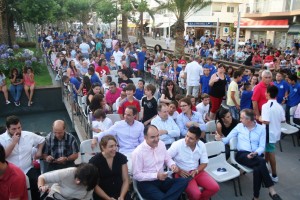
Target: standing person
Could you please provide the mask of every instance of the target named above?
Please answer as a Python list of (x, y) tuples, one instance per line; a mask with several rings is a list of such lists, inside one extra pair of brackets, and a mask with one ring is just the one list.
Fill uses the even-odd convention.
[(118, 147), (117, 146), (117, 141), (114, 136), (110, 135), (106, 135), (101, 139), (100, 143), (101, 153), (96, 154), (95, 156), (90, 159), (89, 163), (90, 163), (97, 167), (99, 175), (98, 184), (100, 188), (100, 198), (94, 194), (94, 198), (93, 199), (97, 200), (102, 199), (106, 199), (113, 200), (111, 199), (127, 200), (131, 200), (130, 196), (128, 192), (129, 188), (129, 182), (128, 171), (127, 160), (126, 156), (121, 153), (117, 152)]
[(255, 87), (253, 92), (252, 99), (253, 109), (257, 120), (259, 120), (261, 113), (262, 105), (266, 103), (267, 101), (265, 93), (266, 93), (267, 87), (271, 84), (272, 79), (272, 75), (271, 71), (267, 70), (264, 70), (262, 73), (262, 79), (260, 83)]
[(0, 199), (3, 200), (10, 200), (14, 199), (23, 200), (27, 200), (28, 198), (28, 194), (26, 184), (26, 179), (25, 175), (22, 170), (13, 164), (6, 161), (5, 157), (5, 151), (4, 147), (0, 144), (0, 195)]
[(138, 76), (141, 76), (144, 70), (145, 59), (146, 57), (147, 46), (142, 46), (142, 51), (138, 52), (137, 57), (139, 58), (137, 59), (138, 63), (137, 67), (138, 69)]
[(187, 95), (193, 95), (194, 97), (198, 97), (200, 81), (200, 76), (203, 75), (203, 71), (202, 67), (199, 63), (201, 62), (201, 60), (200, 56), (196, 56), (194, 60), (190, 63), (187, 64), (184, 73), (185, 71), (185, 77), (187, 84)]
[(158, 72), (158, 76), (156, 78), (158, 82), (159, 86), (159, 91), (161, 95), (164, 89), (165, 89), (166, 83), (169, 80), (173, 81), (175, 84), (176, 80), (176, 74), (170, 69), (168, 67), (166, 63), (161, 62), (161, 63), (158, 64), (158, 67), (160, 67), (160, 71)]
[(79, 46), (79, 48), (83, 57), (86, 59), (89, 59), (89, 55), (91, 51), (90, 48), (90, 46), (86, 43), (86, 39), (84, 37), (82, 41), (82, 42)]
[(178, 199), (187, 186), (189, 179), (182, 178), (174, 179), (170, 179), (167, 172), (164, 172), (164, 166), (167, 165), (174, 173), (178, 172), (178, 168), (174, 162), (169, 155), (163, 142), (159, 140), (159, 131), (155, 126), (151, 125), (146, 127), (145, 126), (144, 135), (145, 139), (143, 143), (138, 146), (133, 152), (133, 179), (137, 181), (137, 187), (143, 198), (151, 200), (173, 200)]
[(283, 79), (283, 73), (279, 71), (276, 75), (276, 79), (273, 83), (278, 89), (278, 91), (277, 98), (276, 98), (278, 103), (282, 105), (283, 108), (287, 107), (286, 106), (286, 98), (284, 98), (288, 96), (289, 88), (289, 86), (287, 82)]
[(227, 104), (229, 107), (229, 109), (233, 118), (237, 120), (239, 120), (240, 102), (240, 97), (239, 93), (238, 82), (241, 81), (242, 77), (242, 73), (239, 71), (235, 71), (233, 74), (233, 79), (229, 85), (227, 93)]
[(33, 104), (32, 99), (35, 87), (34, 75), (33, 71), (31, 67), (25, 67), (23, 76), (24, 78), (24, 90), (26, 95), (28, 99), (28, 106), (31, 106)]
[(8, 99), (8, 92), (6, 84), (6, 80), (5, 80), (6, 78), (4, 73), (0, 70), (0, 92), (2, 91), (4, 95), (6, 101), (6, 105), (10, 104), (11, 103)]
[(136, 99), (141, 100), (144, 95), (144, 91), (145, 93), (144, 89), (145, 81), (142, 79), (141, 78), (138, 82), (136, 90), (134, 96)]
[[(179, 172), (175, 174), (176, 178), (180, 177), (187, 178), (191, 178), (185, 191), (189, 199), (190, 200), (198, 200), (200, 199), (207, 200), (219, 191), (219, 186), (215, 180), (206, 172), (204, 170), (207, 166), (208, 162), (208, 158), (206, 150), (205, 144), (199, 139), (201, 135), (201, 131), (199, 127), (190, 127), (185, 137), (185, 138), (179, 140), (174, 142), (168, 150), (169, 155), (173, 158), (175, 162), (179, 169)], [(203, 188), (203, 190), (199, 190), (199, 186)]]
[(26, 131), (22, 131), (22, 127), (19, 118), (15, 116), (10, 116), (6, 118), (6, 128), (7, 128), (6, 132), (0, 135), (0, 144), (4, 147), (5, 151), (6, 160), (11, 163), (12, 163), (18, 167), (28, 176), (31, 188), (31, 193), (32, 199), (39, 199), (40, 195), (39, 190), (37, 186), (37, 181), (39, 174), (40, 176), (40, 171), (32, 166), (32, 148), (37, 146), (37, 151), (35, 155), (34, 154), (34, 159), (38, 159), (41, 157), (44, 144), (45, 140), (44, 137), (38, 135), (34, 133)]
[(112, 49), (112, 39), (107, 36), (107, 37), (104, 41), (106, 49), (106, 52), (110, 52)]
[(15, 107), (16, 106), (20, 106), (20, 98), (22, 93), (23, 87), (23, 76), (21, 72), (20, 74), (17, 68), (13, 68), (11, 69), (10, 78), (10, 84), (11, 82), (10, 88), (10, 92), (14, 100)]
[(281, 123), (285, 121), (285, 113), (282, 107), (276, 100), (276, 99), (278, 92), (278, 88), (275, 86), (269, 86), (267, 89), (266, 97), (267, 95), (268, 102), (263, 105), (262, 108), (262, 114), (260, 120), (265, 126), (266, 128), (266, 139), (265, 158), (267, 163), (269, 162), (271, 167), (271, 171), (272, 173), (270, 174), (273, 181), (274, 182), (278, 182), (279, 180), (277, 174), (276, 167), (275, 150), (275, 146), (276, 142), (280, 140), (281, 136)]
[(284, 98), (287, 99), (286, 110), (286, 118), (288, 122), (289, 120), (289, 115), (290, 117), (289, 111), (291, 107), (297, 106), (300, 102), (300, 84), (298, 83), (297, 82), (297, 76), (294, 74), (290, 74), (288, 77), (288, 82), (290, 86), (289, 87), (289, 93), (287, 97)]
[(141, 107), (142, 105), (141, 112), (143, 113), (142, 122), (145, 126), (146, 125), (150, 124), (151, 120), (157, 115), (157, 101), (154, 97), (153, 95), (155, 94), (156, 88), (154, 85), (150, 84), (149, 84), (145, 86), (145, 95), (142, 99)]
[(65, 122), (61, 120), (55, 120), (52, 127), (52, 132), (49, 133), (46, 137), (46, 142), (43, 151), (43, 157), (46, 162), (48, 162), (48, 167), (46, 171), (51, 171), (75, 166), (75, 161), (78, 157), (79, 147), (77, 143), (76, 138), (65, 130)]
[(218, 64), (218, 69), (216, 73), (211, 76), (209, 83), (210, 88), (210, 92), (209, 93), (212, 106), (210, 112), (210, 119), (215, 119), (216, 111), (220, 108), (223, 98), (225, 95), (227, 80), (226, 82), (225, 70), (225, 66), (222, 64)]
[(171, 39), (169, 35), (167, 35), (165, 39), (166, 47), (167, 49), (171, 49), (170, 48)]
[(221, 141), (225, 144), (228, 144), (231, 138), (237, 137), (237, 150), (236, 158), (237, 162), (250, 168), (253, 169), (253, 192), (254, 200), (258, 200), (262, 181), (264, 182), (265, 188), (268, 188), (269, 192), (269, 196), (274, 200), (281, 200), (280, 196), (276, 192), (274, 188), (274, 184), (270, 176), (267, 168), (265, 159), (261, 156), (265, 149), (266, 139), (266, 132), (265, 128), (261, 125), (256, 123), (255, 118), (255, 114), (253, 110), (245, 109), (241, 111), (240, 120), (242, 121), (231, 131), (227, 137), (222, 138), (218, 135), (214, 136), (217, 141)]
[(113, 56), (115, 58), (115, 62), (117, 65), (119, 69), (121, 66), (121, 62), (123, 54), (124, 55), (119, 49), (119, 45), (117, 45), (119, 44), (115, 45), (114, 49)]

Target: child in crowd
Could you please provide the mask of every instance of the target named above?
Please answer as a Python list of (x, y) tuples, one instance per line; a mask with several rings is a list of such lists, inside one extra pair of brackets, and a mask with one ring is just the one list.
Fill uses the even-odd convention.
[(97, 134), (98, 133), (102, 132), (108, 129), (113, 125), (112, 120), (106, 117), (106, 113), (101, 109), (98, 109), (94, 111), (93, 116), (95, 120), (92, 121), (92, 127), (93, 135)]
[(155, 94), (156, 88), (154, 85), (150, 84), (145, 86), (145, 95), (147, 95), (142, 98), (142, 107), (141, 109), (143, 114), (142, 119), (142, 124), (143, 122), (145, 126), (149, 124), (150, 124), (151, 120), (157, 115), (157, 100), (152, 96)]
[(121, 103), (126, 97), (126, 92), (125, 88), (123, 88), (120, 94), (120, 97), (117, 98), (115, 104), (116, 102), (116, 109), (118, 112), (119, 107)]
[(210, 76), (216, 72), (216, 68), (213, 64), (212, 61), (213, 63), (213, 58), (209, 57), (206, 59), (206, 64), (204, 64), (203, 68), (208, 68), (209, 70), (209, 76)]
[(206, 122), (210, 121), (209, 114), (210, 103), (210, 99), (208, 94), (205, 93), (201, 95), (201, 100), (202, 102), (197, 105), (196, 108), (197, 112), (199, 112), (203, 118), (203, 121)]
[(107, 76), (104, 78), (105, 80), (102, 86), (104, 91), (104, 94), (106, 94), (106, 93), (109, 89), (109, 85), (112, 81), (112, 77), (111, 76)]
[(243, 87), (244, 87), (244, 90), (242, 91), (240, 105), (240, 110), (247, 109), (245, 108), (252, 109), (252, 101), (251, 99), (253, 94), (252, 87), (250, 83), (245, 83)]
[(136, 86), (138, 86), (136, 90), (135, 95), (134, 95), (136, 99), (141, 100), (144, 95), (144, 89), (145, 81), (141, 79), (141, 80), (138, 81), (138, 85)]
[(171, 103), (169, 103), (169, 115), (176, 123), (177, 118), (179, 114), (177, 110), (178, 105), (177, 101), (171, 101)]
[(208, 94), (209, 92), (210, 87), (209, 86), (209, 81), (211, 77), (210, 75), (210, 71), (209, 68), (203, 68), (203, 73), (204, 75), (200, 77), (200, 93), (203, 94)]
[[(138, 113), (139, 113), (141, 109), (140, 108), (140, 102), (136, 99), (134, 98), (134, 94), (136, 90), (136, 87), (132, 84), (128, 84), (125, 88), (126, 93), (126, 97), (121, 103), (119, 106), (118, 110), (118, 114), (119, 114), (121, 119), (123, 120), (124, 119), (124, 115), (123, 117), (126, 108), (129, 106), (133, 106), (137, 108)], [(135, 120), (139, 120), (139, 116), (137, 113), (137, 119)]]

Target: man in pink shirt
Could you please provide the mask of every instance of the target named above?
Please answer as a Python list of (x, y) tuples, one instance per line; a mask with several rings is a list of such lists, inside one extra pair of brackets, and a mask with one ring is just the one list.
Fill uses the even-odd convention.
[[(151, 125), (144, 128), (144, 142), (139, 145), (133, 152), (132, 156), (133, 162), (132, 161), (133, 173), (133, 179), (137, 181), (137, 186), (139, 191), (143, 198), (150, 200), (156, 200), (160, 199), (167, 200), (174, 200), (178, 199), (187, 186), (190, 179), (188, 178), (184, 178), (172, 179), (168, 177), (168, 173), (178, 173), (178, 168), (175, 163), (171, 158), (167, 151), (165, 146), (163, 142), (159, 140), (159, 134), (158, 129), (153, 125)], [(164, 172), (164, 165), (168, 165), (166, 166), (173, 171)]]
[(106, 93), (105, 95), (106, 101), (109, 106), (112, 106), (120, 96), (122, 89), (116, 87), (116, 83), (114, 82), (110, 82), (109, 85), (109, 89)]

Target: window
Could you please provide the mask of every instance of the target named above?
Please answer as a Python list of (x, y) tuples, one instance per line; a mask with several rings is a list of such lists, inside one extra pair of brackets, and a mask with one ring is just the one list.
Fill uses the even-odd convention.
[(229, 12), (233, 13), (234, 11), (234, 7), (228, 6), (227, 8), (227, 12)]
[(221, 12), (222, 8), (222, 4), (213, 4), (212, 7), (212, 12)]

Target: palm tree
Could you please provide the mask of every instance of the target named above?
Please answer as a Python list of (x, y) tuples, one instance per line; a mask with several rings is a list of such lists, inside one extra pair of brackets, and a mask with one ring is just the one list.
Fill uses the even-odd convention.
[(184, 24), (186, 18), (199, 11), (207, 6), (211, 4), (211, 0), (168, 0), (168, 1), (164, 3), (159, 0), (155, 0), (159, 5), (158, 10), (163, 10), (165, 9), (171, 12), (176, 16), (177, 20), (175, 24), (175, 49), (174, 54), (177, 55), (184, 55), (184, 34), (185, 28)]

